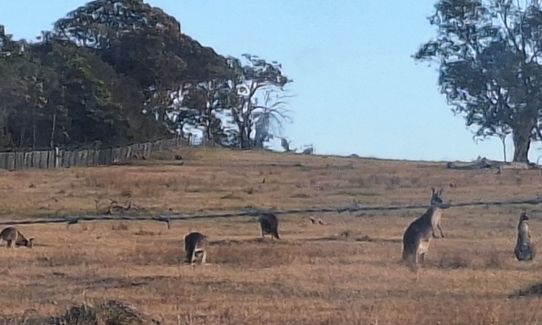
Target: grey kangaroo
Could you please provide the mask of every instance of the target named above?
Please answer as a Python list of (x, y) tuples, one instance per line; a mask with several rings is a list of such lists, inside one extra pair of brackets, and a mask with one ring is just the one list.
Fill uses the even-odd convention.
[(200, 264), (205, 264), (206, 260), (207, 252), (207, 237), (202, 234), (198, 232), (192, 232), (185, 236), (185, 244), (186, 262), (194, 265), (197, 261)]
[(273, 214), (269, 213), (263, 213), (259, 216), (258, 220), (260, 224), (261, 230), (261, 235), (263, 239), (266, 234), (270, 234), (273, 238), (280, 239), (278, 231), (278, 226), (279, 222), (277, 217)]
[(534, 259), (535, 255), (535, 248), (534, 244), (531, 239), (531, 235), (528, 223), (529, 217), (524, 211), (520, 216), (519, 221), (517, 228), (518, 232), (517, 239), (517, 243), (514, 251), (516, 258), (520, 261), (530, 261)]
[(433, 238), (443, 238), (444, 236), (440, 223), (442, 213), (442, 209), (447, 207), (443, 204), (442, 195), (443, 189), (436, 191), (433, 187), (430, 203), (431, 205), (426, 212), (411, 223), (406, 230), (403, 237), (403, 250), (402, 259), (413, 266), (417, 266), (424, 263), (425, 255), (428, 251), (431, 239)]
[(6, 242), (6, 248), (12, 248), (16, 246), (25, 246), (30, 248), (33, 247), (33, 238), (28, 239), (19, 231), (14, 227), (5, 227), (0, 233), (0, 239)]

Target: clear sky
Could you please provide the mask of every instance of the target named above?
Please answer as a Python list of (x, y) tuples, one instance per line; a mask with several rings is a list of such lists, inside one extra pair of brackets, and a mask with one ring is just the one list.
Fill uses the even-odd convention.
[[(160, 7), (180, 21), (182, 31), (224, 55), (239, 56), (243, 53), (255, 54), (270, 61), (277, 60), (283, 64), (285, 73), (295, 81), (289, 88), (294, 97), (288, 101), (294, 122), (285, 126), (283, 135), (291, 139), (293, 148), (313, 144), (317, 153), (341, 154), (417, 160), (470, 160), (480, 156), (502, 160), (502, 146), (497, 138), (474, 142), (471, 131), (465, 127), (463, 118), (452, 113), (438, 89), (436, 68), (424, 63), (415, 63), (411, 56), (421, 44), (435, 35), (426, 18), (432, 13), (435, 0), (400, 1), (344, 0), (147, 0), (150, 4)], [(69, 11), (88, 2), (84, 0), (0, 0), (0, 21), (15, 38), (34, 39), (40, 31), (50, 29), (53, 22)], [(534, 162), (542, 154), (542, 150), (532, 148), (530, 158)], [(508, 148), (510, 159), (513, 146), (509, 143)]]

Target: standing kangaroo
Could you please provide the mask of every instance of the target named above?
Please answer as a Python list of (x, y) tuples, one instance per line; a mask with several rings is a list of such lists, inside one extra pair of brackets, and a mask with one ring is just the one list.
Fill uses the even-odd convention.
[(442, 197), (443, 188), (437, 192), (433, 187), (430, 203), (431, 205), (426, 212), (411, 223), (406, 230), (403, 237), (403, 249), (402, 260), (409, 262), (412, 266), (417, 266), (424, 263), (425, 254), (427, 253), (432, 238), (443, 238), (444, 236), (440, 225), (442, 210), (444, 208)]
[(197, 261), (201, 264), (205, 264), (206, 260), (207, 238), (202, 234), (198, 232), (192, 232), (185, 236), (185, 244), (186, 262), (194, 265)]
[(278, 232), (278, 219), (275, 214), (267, 213), (263, 213), (259, 216), (258, 220), (260, 224), (261, 230), (261, 232), (262, 240), (266, 234), (270, 234), (273, 238), (280, 239)]
[(516, 257), (519, 261), (529, 261), (534, 259), (535, 253), (535, 249), (534, 244), (531, 240), (531, 235), (528, 223), (529, 217), (524, 211), (520, 216), (519, 221), (517, 228), (518, 231), (517, 242), (514, 252)]
[(0, 233), (0, 239), (6, 242), (6, 248), (12, 248), (16, 246), (25, 246), (31, 248), (33, 245), (33, 238), (28, 239), (19, 231), (14, 227), (5, 227)]

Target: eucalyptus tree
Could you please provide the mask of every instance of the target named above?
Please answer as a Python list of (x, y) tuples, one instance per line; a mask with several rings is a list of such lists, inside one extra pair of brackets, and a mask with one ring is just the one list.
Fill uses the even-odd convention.
[(281, 133), (283, 122), (291, 122), (291, 118), (287, 107), (288, 103), (287, 102), (288, 96), (281, 91), (279, 92), (274, 89), (266, 90), (263, 96), (262, 104), (255, 105), (256, 109), (253, 114), (254, 124), (254, 146), (258, 148), (264, 148), (264, 143), (272, 139)]
[[(228, 84), (228, 80), (223, 80), (216, 79), (195, 83), (188, 83), (183, 86), (183, 93), (180, 112), (185, 113), (185, 118), (191, 117), (191, 126), (203, 129), (204, 140), (210, 143), (223, 144), (226, 136), (224, 132), (224, 126), (222, 120), (225, 116), (225, 112), (228, 102), (227, 98), (232, 95), (231, 90)], [(187, 115), (191, 111), (193, 115)]]
[[(258, 144), (263, 146), (263, 142), (268, 136), (268, 128), (273, 120), (287, 119), (284, 97), (274, 95), (285, 91), (285, 86), (293, 81), (282, 73), (282, 65), (275, 61), (269, 62), (254, 55), (243, 54), (244, 62), (238, 59), (230, 58), (230, 63), (238, 76), (229, 84), (236, 96), (230, 96), (229, 113), (236, 127), (237, 143), (242, 148), (251, 148)], [(257, 127), (258, 132), (254, 133)]]
[(541, 140), (542, 103), (542, 10), (537, 0), (530, 0), (521, 2), (509, 0), (439, 0), (435, 6), (435, 12), (429, 19), (430, 24), (436, 27), (436, 34), (435, 38), (423, 44), (415, 54), (416, 60), (428, 60), (437, 64), (439, 69), (439, 83), (441, 91), (446, 97), (454, 112), (464, 116), (467, 125), (475, 127), (475, 135), (479, 137), (496, 136), (503, 138), (511, 132), (514, 145), (513, 161), (528, 162), (528, 153), (532, 141)]

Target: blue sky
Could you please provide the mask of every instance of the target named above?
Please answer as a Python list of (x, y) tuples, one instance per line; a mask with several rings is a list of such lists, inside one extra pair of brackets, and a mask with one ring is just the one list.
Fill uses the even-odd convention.
[[(397, 1), (354, 0), (147, 0), (150, 4), (160, 7), (180, 21), (182, 31), (224, 55), (239, 56), (243, 53), (256, 54), (263, 58), (282, 62), (285, 73), (295, 81), (289, 88), (294, 97), (288, 101), (294, 122), (285, 126), (283, 135), (292, 140), (293, 148), (313, 144), (317, 153), (369, 156), (387, 158), (422, 160), (470, 160), (480, 156), (502, 160), (502, 146), (497, 138), (474, 142), (472, 132), (465, 127), (463, 118), (452, 113), (438, 89), (436, 68), (424, 63), (416, 63), (411, 57), (421, 43), (431, 38), (435, 33), (426, 19), (432, 12), (435, 0)], [(17, 38), (33, 39), (42, 30), (50, 29), (53, 22), (69, 11), (87, 2), (83, 0), (20, 0), (16, 1), (0, 0), (0, 23)], [(542, 150), (532, 148), (530, 158), (533, 162), (542, 154)], [(508, 144), (509, 160), (512, 155), (512, 145)]]

